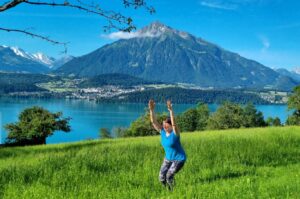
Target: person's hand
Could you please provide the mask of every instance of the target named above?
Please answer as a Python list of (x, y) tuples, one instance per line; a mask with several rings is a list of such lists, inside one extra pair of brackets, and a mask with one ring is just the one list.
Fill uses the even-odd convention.
[(151, 99), (151, 101), (150, 99), (148, 105), (150, 110), (153, 111), (155, 107), (155, 103), (154, 100)]
[(167, 100), (167, 107), (169, 111), (172, 111), (173, 110), (172, 105), (170, 100)]

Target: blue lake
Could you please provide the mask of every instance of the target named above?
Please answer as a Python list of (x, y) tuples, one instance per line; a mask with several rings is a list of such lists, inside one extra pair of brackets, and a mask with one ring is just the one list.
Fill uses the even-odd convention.
[[(99, 128), (107, 128), (111, 130), (116, 127), (128, 127), (130, 123), (142, 115), (147, 107), (147, 104), (111, 104), (95, 103), (94, 101), (80, 100), (54, 99), (22, 99), (0, 98), (0, 143), (5, 142), (6, 133), (3, 127), (6, 123), (16, 122), (21, 111), (26, 108), (31, 107), (35, 105), (43, 107), (53, 112), (62, 111), (65, 117), (71, 117), (72, 119), (70, 123), (72, 129), (70, 133), (55, 132), (53, 136), (47, 138), (47, 143), (55, 143), (70, 142), (96, 138), (98, 137)], [(285, 122), (288, 114), (286, 105), (259, 105), (255, 107), (263, 113), (265, 118), (271, 116), (280, 118), (282, 122)], [(176, 104), (172, 107), (174, 107), (175, 114), (182, 112), (196, 105)], [(157, 104), (156, 111), (159, 112), (167, 112), (166, 104)], [(211, 111), (215, 111), (218, 105), (210, 104), (209, 107)]]

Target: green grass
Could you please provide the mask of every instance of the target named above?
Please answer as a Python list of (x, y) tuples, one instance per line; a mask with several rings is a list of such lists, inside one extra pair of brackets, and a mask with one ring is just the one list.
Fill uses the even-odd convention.
[(182, 134), (181, 139), (188, 157), (186, 164), (182, 170), (176, 175), (176, 186), (174, 191), (170, 192), (163, 188), (158, 180), (158, 174), (164, 153), (160, 145), (159, 136), (110, 140), (88, 141), (71, 144), (65, 144), (29, 147), (4, 148), (0, 149), (0, 198), (110, 198), (239, 198), (300, 198), (300, 127), (281, 127), (279, 128), (263, 128), (220, 131), (211, 131)]
[(50, 82), (35, 84), (39, 87), (47, 90), (53, 92), (61, 93), (64, 92), (74, 92), (78, 90), (76, 83), (76, 82), (70, 79), (65, 79), (67, 78), (56, 81), (50, 81)]

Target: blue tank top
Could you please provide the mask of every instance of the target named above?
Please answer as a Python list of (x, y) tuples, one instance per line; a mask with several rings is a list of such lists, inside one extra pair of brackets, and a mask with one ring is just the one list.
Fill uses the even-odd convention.
[(161, 132), (161, 143), (165, 151), (166, 156), (164, 157), (168, 160), (173, 160), (184, 161), (186, 160), (186, 156), (185, 152), (182, 147), (180, 141), (180, 136), (178, 136), (172, 131), (168, 137), (167, 138), (166, 133), (164, 129), (162, 129)]

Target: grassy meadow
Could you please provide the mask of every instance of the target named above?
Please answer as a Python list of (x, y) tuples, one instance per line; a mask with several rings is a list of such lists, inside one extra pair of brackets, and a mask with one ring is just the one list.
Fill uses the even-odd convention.
[(158, 180), (158, 174), (164, 155), (159, 136), (105, 140), (86, 141), (77, 143), (27, 147), (0, 148), (0, 197), (9, 199), (16, 198), (107, 198), (231, 198), (300, 198), (300, 127), (276, 127), (272, 128), (262, 128), (199, 132), (182, 134), (181, 141), (186, 151), (188, 158), (184, 168), (176, 176), (176, 186), (173, 192), (164, 189)]

